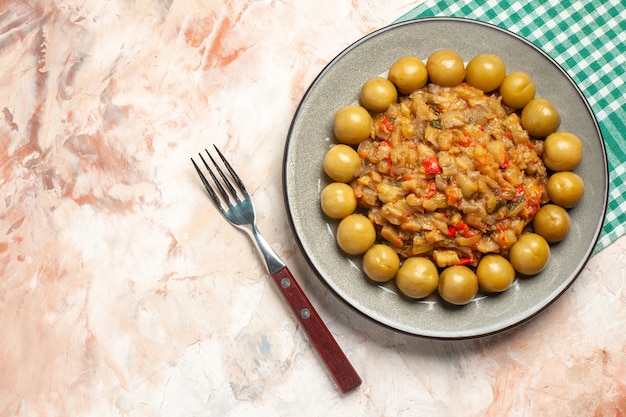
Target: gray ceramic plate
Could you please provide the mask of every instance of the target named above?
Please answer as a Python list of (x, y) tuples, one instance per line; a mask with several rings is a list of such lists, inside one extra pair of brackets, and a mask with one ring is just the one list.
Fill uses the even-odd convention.
[[(471, 20), (455, 18), (426, 18), (391, 25), (366, 36), (349, 47), (329, 63), (308, 89), (292, 121), (284, 156), (284, 193), (290, 219), (296, 237), (306, 258), (322, 280), (336, 295), (359, 312), (381, 324), (402, 332), (425, 337), (449, 339), (478, 337), (503, 331), (536, 316), (560, 296), (574, 281), (591, 255), (601, 229), (607, 202), (607, 164), (604, 146), (596, 120), (581, 92), (559, 65), (531, 43), (501, 28)], [(461, 308), (447, 306), (434, 295), (423, 301), (414, 301), (401, 297), (393, 284), (375, 285), (365, 279), (361, 270), (361, 258), (347, 258), (338, 248), (334, 236), (337, 223), (326, 218), (319, 207), (319, 192), (329, 181), (322, 169), (323, 156), (333, 144), (332, 121), (334, 113), (338, 108), (356, 101), (361, 86), (367, 79), (385, 73), (395, 60), (405, 55), (414, 55), (425, 58), (435, 51), (443, 48), (458, 51), (466, 62), (479, 53), (497, 53), (507, 65), (507, 72), (522, 71), (529, 73), (535, 82), (538, 96), (548, 98), (560, 112), (562, 119), (561, 130), (575, 132), (584, 142), (584, 160), (575, 171), (585, 180), (586, 190), (583, 199), (570, 213), (572, 220), (571, 231), (565, 241), (552, 246), (552, 257), (546, 269), (534, 277), (517, 279), (513, 287), (498, 296), (479, 296), (476, 300)]]

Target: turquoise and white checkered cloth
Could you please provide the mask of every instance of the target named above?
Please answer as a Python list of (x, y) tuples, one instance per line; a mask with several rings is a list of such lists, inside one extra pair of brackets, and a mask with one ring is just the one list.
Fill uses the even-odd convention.
[(445, 16), (466, 17), (497, 25), (524, 37), (545, 51), (563, 67), (579, 86), (592, 107), (600, 126), (606, 146), (609, 168), (609, 201), (603, 229), (595, 251), (601, 250), (626, 233), (626, 25), (626, 0), (598, 0), (584, 1), (538, 0), (503, 2), (499, 0), (427, 0), (399, 19), (399, 21), (428, 16)]

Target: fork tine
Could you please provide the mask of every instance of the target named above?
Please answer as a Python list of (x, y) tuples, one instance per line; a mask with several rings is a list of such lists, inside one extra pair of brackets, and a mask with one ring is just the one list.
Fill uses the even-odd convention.
[[(224, 209), (219, 198), (210, 184), (208, 180), (199, 167), (193, 158), (190, 158), (206, 190), (214, 203), (222, 213), (224, 213)], [(209, 172), (214, 180), (215, 178), (213, 174), (209, 168)], [(206, 167), (206, 162), (203, 160), (204, 163)], [(200, 156), (202, 160), (202, 156), (200, 155)]]
[(246, 198), (250, 198), (248, 192), (243, 182), (236, 173), (235, 171), (224, 156), (217, 147), (216, 145), (213, 145), (217, 153), (232, 177), (236, 183), (240, 190)]
[[(242, 202), (242, 201), (237, 192), (233, 186), (231, 181), (225, 174), (210, 153), (205, 149), (206, 152), (209, 157), (215, 168), (218, 172), (223, 181), (231, 195), (237, 203)], [(215, 146), (215, 148), (226, 167), (233, 177), (236, 175), (233, 170), (223, 156)], [(225, 194), (225, 190), (220, 186), (220, 188), (225, 199), (229, 200), (228, 196)], [(215, 177), (213, 177), (214, 181), (219, 184), (219, 183)], [(237, 185), (240, 185), (240, 179), (238, 182), (236, 178)]]
[[(232, 209), (232, 204), (228, 194), (215, 174), (214, 174), (213, 170), (202, 155), (203, 154), (199, 154), (200, 157), (204, 165), (208, 171), (212, 179), (218, 190), (222, 196), (226, 204)], [(225, 179), (218, 166), (217, 167), (214, 160), (205, 148), (206, 152), (214, 166), (220, 172), (220, 176), (224, 179), (224, 181), (228, 186), (228, 181)], [(232, 185), (228, 187), (232, 189)]]

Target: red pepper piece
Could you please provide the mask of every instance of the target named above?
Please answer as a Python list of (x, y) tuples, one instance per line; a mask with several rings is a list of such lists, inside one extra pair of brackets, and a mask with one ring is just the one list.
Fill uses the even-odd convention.
[(472, 264), (477, 261), (474, 258), (464, 257), (462, 258), (461, 258), (458, 264), (459, 265), (465, 265)]
[(441, 167), (440, 167), (436, 156), (432, 156), (424, 160), (423, 163), (425, 170), (426, 174), (438, 174), (442, 172)]
[(461, 201), (461, 196), (456, 189), (452, 188), (448, 188), (445, 190), (445, 194), (447, 198), (447, 201), (448, 205), (453, 205)]
[(472, 141), (472, 138), (470, 134), (467, 130), (463, 130), (462, 133), (463, 133), (463, 137), (459, 139), (459, 144), (464, 147), (466, 147), (470, 145)]
[(506, 153), (505, 152), (505, 157), (503, 162), (500, 167), (500, 168), (504, 169), (508, 167), (510, 163), (508, 158), (508, 154)]
[(385, 117), (378, 122), (381, 124), (385, 131), (389, 132), (393, 132), (395, 128), (395, 126), (391, 119), (389, 117)]
[(456, 231), (464, 237), (468, 237), (466, 235), (470, 230), (469, 226), (467, 226), (464, 222), (460, 221), (455, 227)]

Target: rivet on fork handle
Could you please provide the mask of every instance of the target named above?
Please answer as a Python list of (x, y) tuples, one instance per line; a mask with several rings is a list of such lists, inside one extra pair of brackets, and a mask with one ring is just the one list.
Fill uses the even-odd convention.
[(358, 387), (362, 383), (361, 379), (314, 308), (293, 276), (288, 268), (286, 266), (272, 275), (308, 336), (311, 342), (318, 352), (341, 391), (346, 393)]

